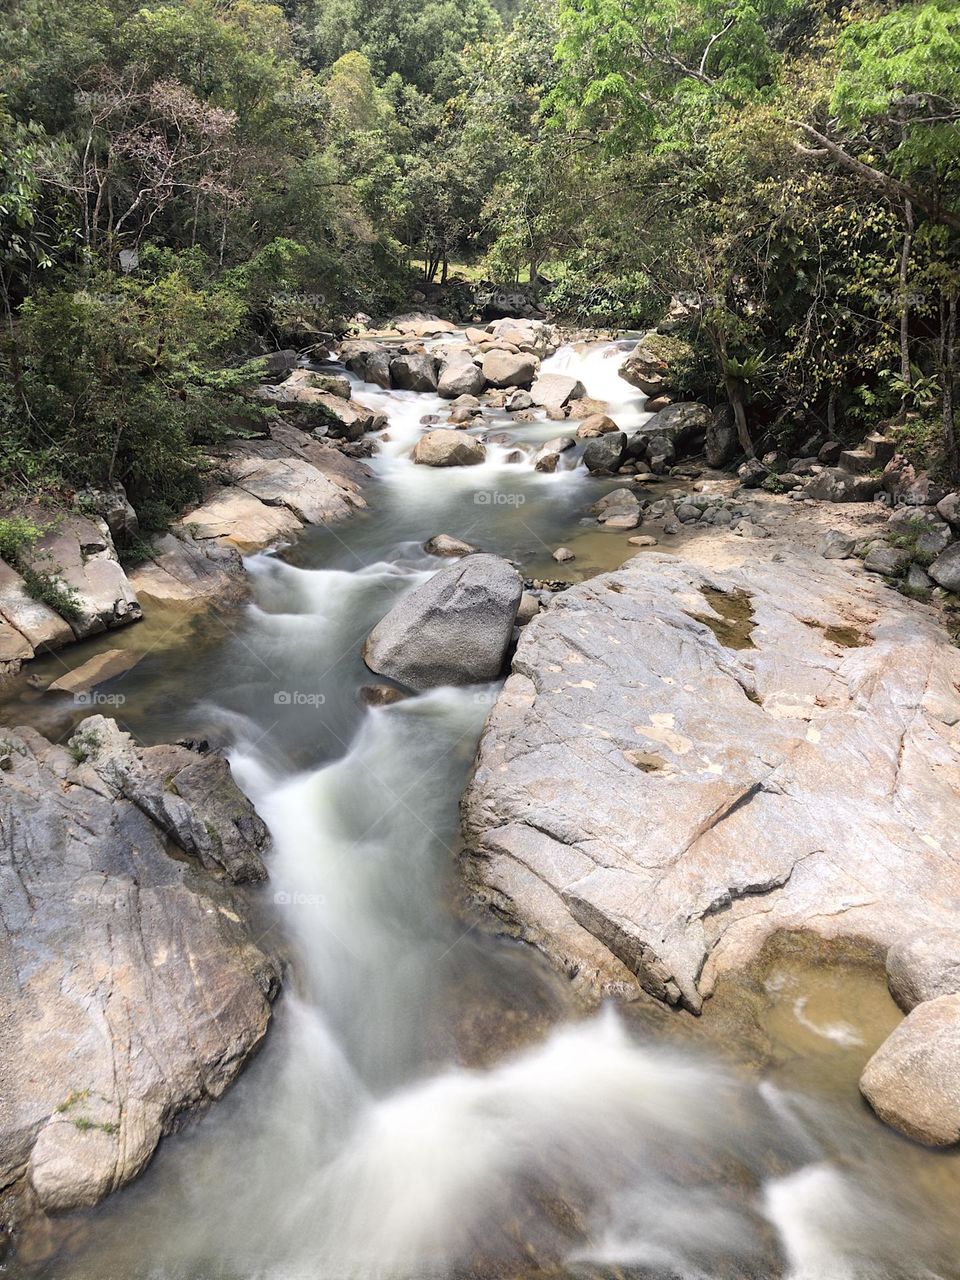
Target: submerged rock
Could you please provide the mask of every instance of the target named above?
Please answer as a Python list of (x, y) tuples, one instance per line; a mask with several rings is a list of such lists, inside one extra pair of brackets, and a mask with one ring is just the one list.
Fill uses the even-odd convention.
[(93, 1203), (140, 1172), (180, 1112), (201, 1106), (224, 1091), (265, 1034), (279, 980), (278, 964), (256, 944), (230, 882), (262, 875), (266, 830), (232, 780), (225, 758), (171, 746), (140, 748), (111, 721), (95, 715), (79, 724), (67, 747), (50, 743), (29, 728), (6, 733), (13, 746), (0, 782), (0, 858), (5, 888), (1, 905), (13, 980), (0, 983), (0, 1097), (0, 1185), (28, 1190), (32, 1203), (47, 1211), (65, 1211)]
[(475, 554), (438, 572), (430, 580), (404, 595), (368, 636), (363, 649), (363, 658), (370, 669), (416, 690), (495, 679), (502, 670), (522, 592), (520, 575), (506, 560), (487, 554)]

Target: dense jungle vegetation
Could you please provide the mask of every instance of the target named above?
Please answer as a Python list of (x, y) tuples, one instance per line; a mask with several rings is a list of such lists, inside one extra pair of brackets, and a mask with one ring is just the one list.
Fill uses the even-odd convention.
[(210, 0), (8, 0), (0, 21), (0, 265), (4, 331), (0, 350), (0, 473), (7, 490), (72, 489), (122, 479), (147, 529), (159, 527), (196, 490), (201, 446), (257, 425), (247, 390), (262, 375), (257, 353), (344, 327), (358, 310), (376, 317), (426, 304), (466, 318), (482, 309), (483, 287), (521, 287), (556, 319), (577, 326), (650, 327), (672, 310), (694, 353), (684, 374), (689, 394), (732, 403), (750, 428), (786, 439), (818, 423), (850, 438), (892, 419), (944, 470), (953, 470), (960, 228), (960, 5), (951, 0), (842, 5), (831, 0), (518, 0)]

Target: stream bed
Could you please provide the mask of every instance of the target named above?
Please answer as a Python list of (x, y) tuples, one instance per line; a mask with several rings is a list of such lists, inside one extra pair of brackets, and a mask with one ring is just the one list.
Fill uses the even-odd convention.
[[(5, 1274), (79, 1280), (404, 1280), (541, 1276), (875, 1280), (960, 1276), (960, 1159), (923, 1150), (883, 1128), (861, 1101), (855, 1085), (864, 1061), (900, 1018), (875, 962), (852, 951), (837, 964), (798, 940), (765, 955), (750, 974), (722, 982), (699, 1021), (645, 1002), (585, 1015), (540, 955), (502, 936), (466, 900), (457, 875), (457, 804), (497, 685), (445, 688), (372, 709), (359, 694), (374, 678), (359, 658), (362, 640), (399, 595), (447, 563), (423, 552), (425, 539), (444, 532), (515, 560), (525, 578), (575, 580), (620, 565), (635, 549), (584, 515), (607, 486), (574, 465), (543, 475), (494, 444), (481, 466), (435, 470), (409, 461), (422, 415), (447, 411), (437, 397), (355, 385), (355, 395), (389, 414), (389, 437), (371, 463), (370, 511), (339, 527), (310, 529), (293, 547), (248, 558), (254, 599), (231, 619), (189, 620), (172, 613), (103, 641), (147, 650), (135, 669), (103, 690), (123, 690), (116, 717), (145, 742), (204, 736), (228, 746), (235, 775), (273, 832), (263, 925), (292, 959), (267, 1045), (226, 1098), (164, 1143), (146, 1175), (96, 1210), (67, 1220), (63, 1249), (49, 1260), (11, 1262)], [(626, 431), (643, 422), (643, 399), (616, 375), (622, 351), (611, 344), (559, 351), (544, 367), (576, 375)], [(25, 692), (2, 716), (59, 735), (64, 712)], [(536, 445), (567, 430), (565, 423), (512, 424), (505, 412), (486, 425)], [(577, 559), (559, 567), (550, 555), (562, 543)]]

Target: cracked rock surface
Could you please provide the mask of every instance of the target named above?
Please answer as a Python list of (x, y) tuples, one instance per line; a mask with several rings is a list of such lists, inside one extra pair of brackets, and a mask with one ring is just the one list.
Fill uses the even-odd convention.
[(697, 1011), (720, 972), (746, 964), (772, 932), (791, 929), (860, 937), (883, 949), (923, 928), (960, 923), (960, 843), (955, 815), (960, 782), (960, 656), (929, 611), (806, 551), (751, 550), (750, 558), (721, 569), (651, 552), (560, 595), (522, 634), (509, 678), (488, 720), (463, 805), (467, 873), (474, 887), (515, 933), (538, 946), (591, 997), (637, 994), (638, 985), (661, 1000)]
[(258, 946), (233, 883), (262, 877), (266, 830), (219, 755), (175, 746), (139, 747), (112, 721), (96, 715), (80, 723), (68, 746), (53, 744), (29, 728), (4, 733), (0, 795), (0, 1191), (13, 1193), (24, 1216), (36, 1208), (53, 1213), (92, 1204), (139, 1173), (178, 1115), (221, 1095), (265, 1034), (279, 981), (277, 961)]

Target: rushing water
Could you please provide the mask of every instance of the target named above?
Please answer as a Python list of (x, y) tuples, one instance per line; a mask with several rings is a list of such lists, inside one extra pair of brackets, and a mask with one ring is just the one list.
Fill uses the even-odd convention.
[[(273, 833), (266, 924), (293, 959), (267, 1047), (228, 1096), (185, 1133), (167, 1140), (148, 1174), (98, 1210), (67, 1223), (65, 1248), (38, 1271), (49, 1277), (266, 1280), (421, 1280), (426, 1277), (567, 1275), (706, 1278), (786, 1276), (793, 1280), (885, 1280), (958, 1275), (956, 1206), (960, 1188), (956, 1159), (923, 1152), (882, 1129), (857, 1100), (858, 1069), (897, 1019), (877, 975), (857, 968), (846, 976), (793, 958), (776, 963), (752, 989), (727, 994), (738, 1044), (724, 1043), (720, 993), (699, 1021), (642, 1007), (581, 1018), (570, 1005), (565, 985), (534, 952), (498, 938), (461, 903), (456, 872), (457, 802), (496, 686), (439, 689), (377, 710), (363, 707), (357, 690), (372, 678), (359, 659), (359, 643), (395, 598), (442, 565), (421, 550), (425, 538), (444, 531), (515, 559), (526, 576), (562, 576), (549, 554), (561, 541), (577, 550), (572, 577), (616, 564), (627, 556), (626, 537), (580, 522), (599, 485), (572, 464), (552, 476), (506, 460), (507, 446), (492, 445), (481, 467), (433, 471), (408, 460), (424, 414), (446, 411), (437, 398), (357, 385), (355, 394), (389, 413), (389, 437), (373, 462), (372, 513), (336, 529), (311, 531), (288, 552), (250, 557), (255, 597), (242, 616), (199, 632), (174, 630), (123, 681), (122, 721), (147, 740), (209, 732), (229, 744), (235, 774)], [(576, 374), (626, 428), (643, 421), (643, 401), (615, 374), (620, 352), (608, 345), (558, 352), (549, 366)], [(536, 444), (562, 432), (563, 423), (512, 424), (502, 413), (485, 426)]]

